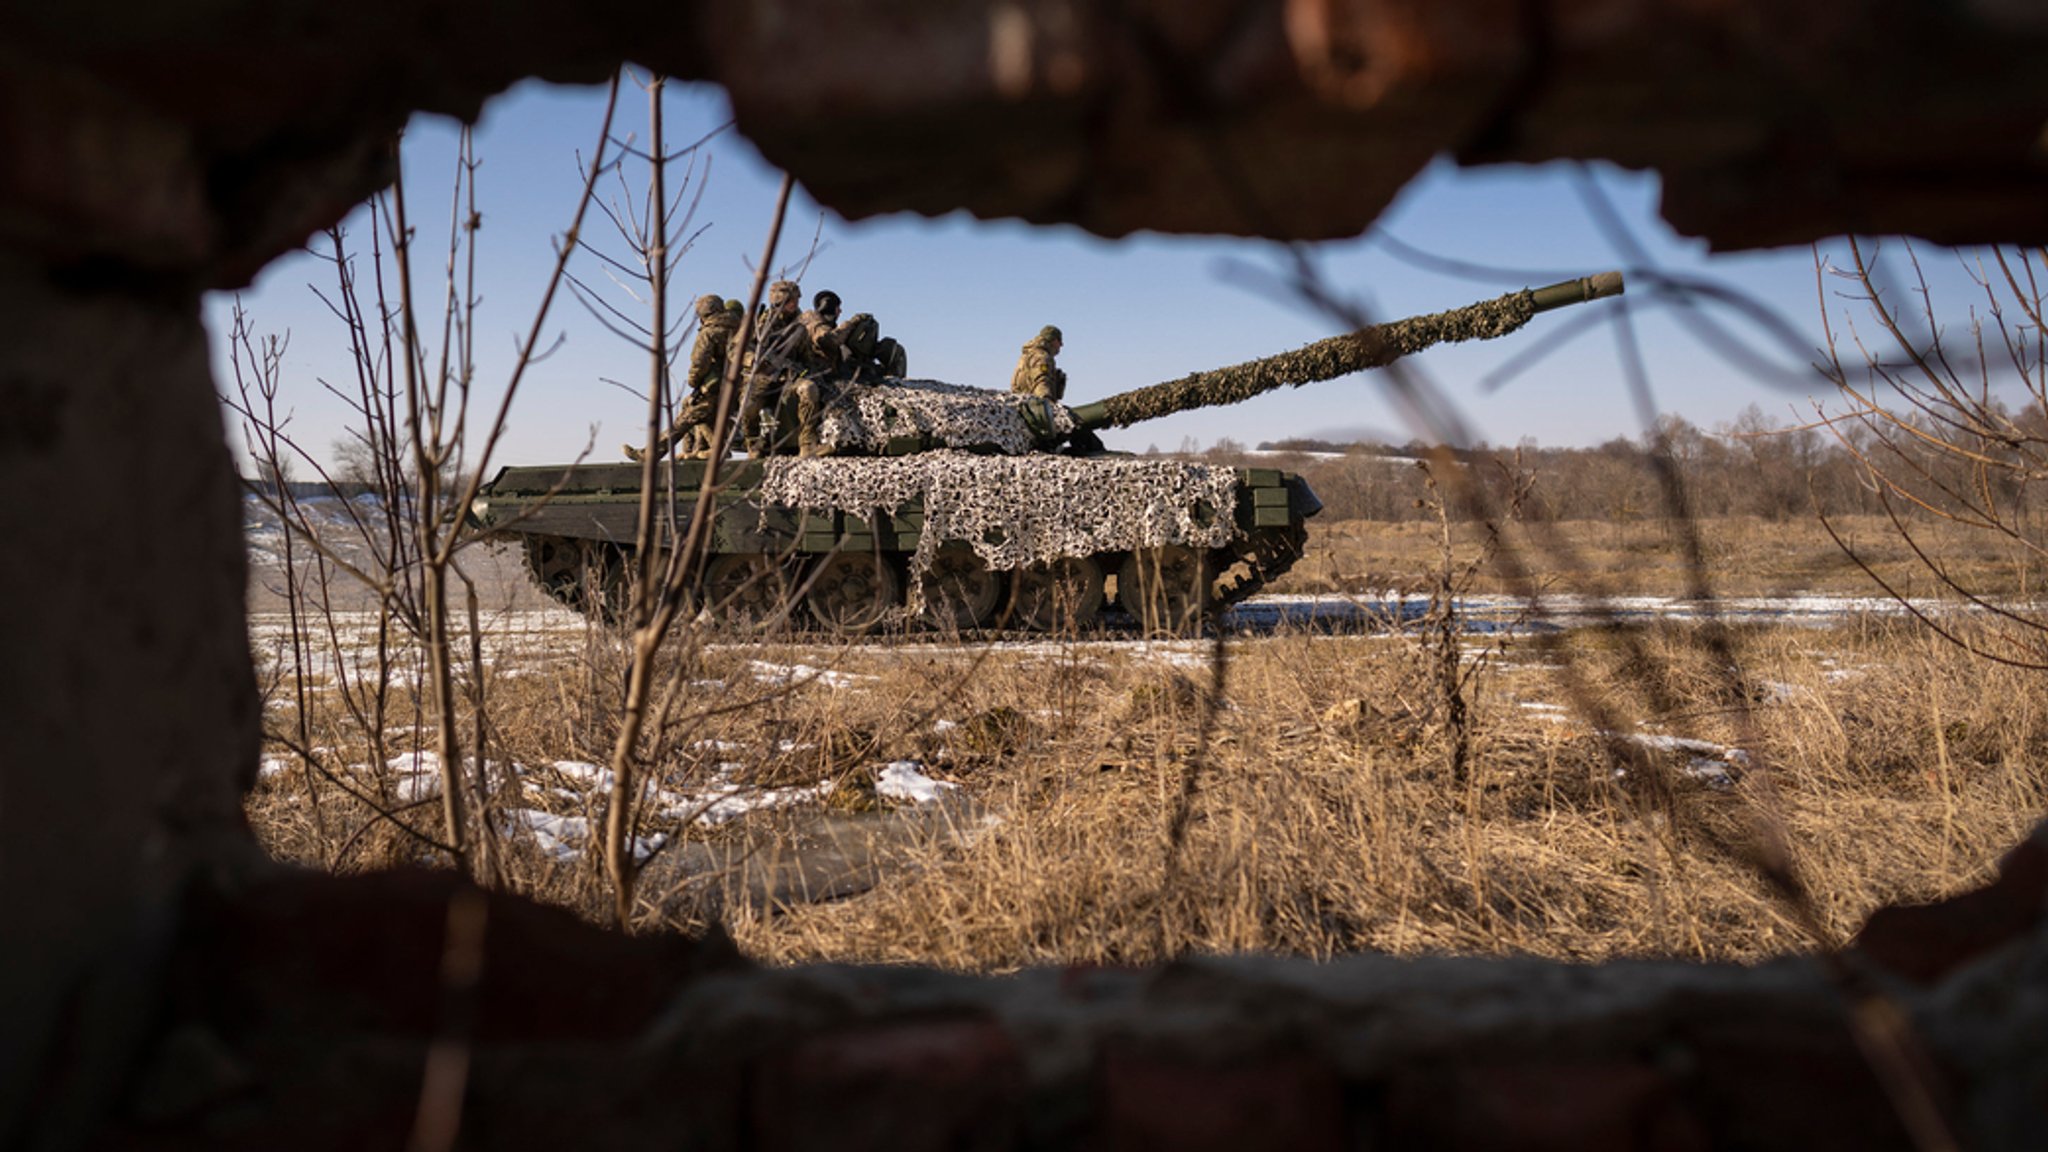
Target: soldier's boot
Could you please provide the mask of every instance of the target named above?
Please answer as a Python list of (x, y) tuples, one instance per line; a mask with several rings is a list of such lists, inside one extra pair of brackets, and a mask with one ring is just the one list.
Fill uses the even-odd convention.
[[(669, 452), (674, 442), (673, 438), (667, 433), (657, 438), (653, 446), (653, 451), (657, 458)], [(643, 462), (647, 453), (641, 447), (631, 444), (623, 445), (623, 451), (628, 460), (636, 463)]]

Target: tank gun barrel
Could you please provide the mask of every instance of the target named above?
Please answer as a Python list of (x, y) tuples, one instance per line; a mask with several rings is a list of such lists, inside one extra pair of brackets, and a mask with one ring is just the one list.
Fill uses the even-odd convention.
[(1456, 309), (1373, 325), (1313, 343), (1300, 349), (1129, 391), (1072, 409), (1076, 427), (1089, 430), (1122, 427), (1192, 409), (1233, 404), (1282, 387), (1296, 387), (1378, 367), (1440, 343), (1496, 338), (1513, 333), (1537, 313), (1618, 295), (1624, 290), (1622, 273), (1613, 271), (1516, 292)]

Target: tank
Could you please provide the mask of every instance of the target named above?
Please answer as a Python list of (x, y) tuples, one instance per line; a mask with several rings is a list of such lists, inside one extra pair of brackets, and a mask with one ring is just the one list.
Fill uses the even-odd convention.
[[(810, 625), (856, 636), (898, 624), (953, 630), (1069, 631), (1089, 628), (1113, 608), (1149, 631), (1187, 632), (1218, 609), (1255, 594), (1300, 559), (1320, 501), (1300, 477), (1277, 469), (1239, 468), (1104, 452), (1093, 433), (1380, 367), (1437, 344), (1507, 336), (1542, 312), (1622, 293), (1621, 273), (1609, 272), (1342, 334), (1284, 353), (1170, 380), (1073, 407), (1036, 397), (918, 379), (844, 386), (826, 409), (818, 434), (829, 455), (674, 461), (658, 467), (663, 547), (686, 535), (708, 474), (715, 487), (703, 575), (692, 592), (697, 609), (729, 624), (756, 627)], [(581, 612), (608, 614), (621, 603), (632, 572), (643, 464), (505, 467), (484, 489), (472, 511), (475, 520), (521, 545), (530, 575), (552, 598)]]

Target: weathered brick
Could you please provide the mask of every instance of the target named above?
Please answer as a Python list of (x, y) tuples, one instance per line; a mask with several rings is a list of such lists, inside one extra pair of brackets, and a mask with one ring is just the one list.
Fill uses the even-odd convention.
[(1547, 1065), (1533, 1056), (1528, 1063), (1477, 1064), (1411, 1071), (1394, 1077), (1386, 1097), (1386, 1134), (1391, 1148), (1431, 1148), (1554, 1150), (1561, 1152), (1622, 1152), (1626, 1150), (1693, 1152), (1711, 1147), (1706, 1134), (1663, 1074), (1640, 1063), (1616, 1060)]
[(1105, 1149), (1272, 1150), (1336, 1149), (1342, 1147), (1343, 1117), (1340, 1081), (1334, 1071), (1314, 1058), (1295, 1054), (1217, 1066), (1190, 1062), (1114, 1048), (1104, 1055), (1100, 1072), (1099, 1146)]
[(1002, 1149), (1016, 1146), (1026, 1084), (1015, 1044), (998, 1023), (980, 1017), (881, 1022), (810, 1038), (762, 1061), (756, 1070), (750, 1105), (756, 1139), (753, 1146), (765, 1150), (830, 1147), (838, 1152)]
[[(429, 1035), (441, 1022), (446, 995), (440, 971), (450, 898), (466, 883), (446, 872), (398, 872), (345, 877), (293, 873), (253, 886), (231, 903), (215, 902), (197, 913), (185, 964), (191, 981), (206, 985), (207, 1013), (229, 1027), (286, 1024), (414, 1037)], [(499, 894), (487, 896), (483, 963), (475, 990), (473, 1041), (480, 1044), (629, 1037), (636, 1034), (677, 989), (698, 972), (745, 965), (726, 945), (703, 946), (676, 936), (627, 937), (595, 927), (562, 910)]]

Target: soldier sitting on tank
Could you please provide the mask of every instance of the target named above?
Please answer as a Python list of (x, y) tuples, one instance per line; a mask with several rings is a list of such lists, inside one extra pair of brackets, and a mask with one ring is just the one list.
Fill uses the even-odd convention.
[(789, 385), (820, 369), (819, 357), (799, 310), (801, 289), (795, 282), (784, 280), (771, 285), (757, 335), (743, 359), (743, 400), (740, 416), (740, 428), (750, 455), (758, 456), (785, 449), (777, 415)]
[(846, 356), (836, 328), (841, 306), (840, 297), (829, 289), (815, 294), (813, 308), (802, 313), (798, 319), (810, 340), (814, 358), (814, 375), (829, 378), (838, 376), (842, 371)]
[[(687, 457), (701, 457), (709, 450), (708, 428), (715, 415), (718, 387), (726, 372), (731, 345), (736, 335), (742, 313), (737, 301), (726, 301), (715, 295), (704, 295), (694, 303), (699, 323), (686, 379), (687, 394), (673, 425), (656, 440), (654, 448), (657, 455), (678, 448)], [(641, 448), (628, 444), (623, 449), (628, 459), (637, 462), (644, 458)]]
[[(1047, 325), (1023, 349), (1011, 383), (1011, 393), (1032, 395), (1056, 404), (1063, 402), (1067, 380), (1066, 373), (1056, 365), (1055, 359), (1063, 346), (1063, 337), (1058, 327)], [(1102, 441), (1088, 428), (1075, 428), (1068, 436), (1066, 451), (1073, 455), (1095, 455), (1106, 451)]]
[(815, 294), (813, 309), (804, 312), (798, 319), (810, 342), (812, 357), (810, 370), (789, 382), (788, 391), (794, 397), (799, 455), (807, 456), (829, 455), (829, 450), (822, 438), (822, 423), (826, 409), (839, 395), (839, 383), (846, 375), (847, 355), (835, 328), (841, 305), (840, 297), (829, 289)]
[(901, 379), (907, 375), (907, 356), (899, 343), (892, 338), (880, 338), (878, 323), (871, 314), (857, 313), (838, 326), (837, 333), (841, 347), (846, 350), (846, 377), (855, 383), (874, 384), (888, 378)]
[(1048, 325), (1022, 347), (1020, 358), (1011, 382), (1011, 392), (1034, 395), (1057, 403), (1063, 399), (1067, 374), (1056, 366), (1055, 358), (1063, 346), (1062, 334), (1057, 327)]

